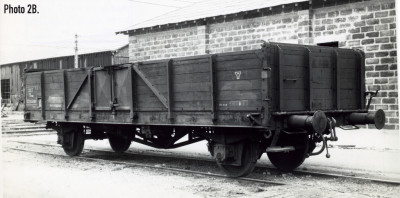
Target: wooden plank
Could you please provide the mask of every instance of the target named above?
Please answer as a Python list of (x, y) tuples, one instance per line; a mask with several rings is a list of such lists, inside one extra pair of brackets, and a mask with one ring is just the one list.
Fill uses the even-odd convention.
[(129, 104), (130, 112), (130, 118), (133, 122), (135, 114), (134, 109), (134, 104), (136, 104), (135, 97), (135, 93), (136, 91), (134, 90), (135, 84), (134, 86), (133, 73), (132, 66), (131, 64), (128, 68), (128, 77), (129, 83), (127, 87), (127, 92), (129, 97), (130, 96)]
[(285, 93), (285, 94), (282, 99), (286, 101), (287, 100), (297, 100), (299, 99), (304, 100), (306, 97), (304, 90), (305, 89), (283, 89)]
[(211, 88), (210, 83), (203, 82), (201, 83), (190, 83), (180, 84), (176, 84), (174, 88), (176, 89), (174, 91), (175, 93), (180, 92), (197, 91), (206, 91), (210, 92), (211, 90)]
[(322, 99), (314, 99), (313, 102), (313, 107), (314, 109), (325, 110), (329, 110), (333, 108), (333, 104), (331, 98), (326, 98)]
[(209, 68), (210, 84), (211, 88), (210, 93), (211, 99), (210, 97), (211, 105), (211, 118), (214, 123), (217, 119), (216, 108), (217, 95), (216, 93), (217, 85), (216, 87), (217, 80), (215, 80), (219, 78), (216, 78), (215, 66), (214, 61), (215, 63), (215, 55), (211, 55), (209, 58)]
[[(165, 108), (161, 107), (143, 107), (141, 106), (135, 110), (138, 112), (154, 112), (159, 113), (159, 111), (165, 111)], [(139, 119), (140, 119), (140, 118), (138, 115)]]
[(334, 94), (332, 90), (333, 89), (323, 89), (315, 88), (315, 90), (314, 90), (316, 94), (312, 97), (315, 99), (331, 99), (333, 94)]
[(82, 71), (78, 70), (80, 71), (67, 71), (68, 83), (81, 83), (83, 78), (85, 78), (85, 76), (87, 76), (86, 70)]
[(364, 96), (365, 90), (365, 55), (363, 51), (358, 51), (359, 57), (359, 64), (360, 62), (358, 69), (358, 78), (355, 78), (359, 81), (357, 83), (359, 90), (359, 108), (361, 109), (366, 108), (365, 99), (365, 94)]
[(283, 89), (283, 64), (282, 66), (284, 56), (284, 52), (280, 45), (276, 45), (278, 48), (278, 71), (278, 76), (277, 74), (278, 80), (277, 79), (278, 85), (277, 84), (278, 89), (278, 96), (277, 100), (278, 106), (278, 111), (282, 111), (284, 107), (283, 105), (283, 101), (282, 101), (284, 96)]
[(257, 80), (245, 80), (227, 81), (219, 81), (218, 84), (218, 89), (219, 91), (236, 90), (260, 90), (261, 88), (261, 79)]
[(284, 109), (282, 110), (291, 111), (302, 111), (304, 110), (304, 106), (305, 102), (304, 100), (293, 100), (291, 101), (285, 102), (284, 105)]
[(68, 101), (68, 96), (67, 92), (68, 88), (67, 78), (67, 74), (65, 70), (63, 70), (63, 91), (64, 97), (63, 99), (64, 103), (63, 107), (64, 115), (64, 119), (67, 120), (68, 120), (68, 111), (67, 107)]
[(163, 105), (167, 108), (168, 108), (167, 99), (162, 95), (159, 92), (148, 80), (144, 74), (138, 69), (138, 65), (134, 63), (133, 68), (138, 75), (146, 84), (157, 97)]
[(46, 90), (48, 91), (55, 90), (57, 91), (63, 89), (63, 87), (64, 87), (62, 83), (47, 83), (47, 84), (45, 83)]
[[(144, 94), (138, 95), (137, 101), (144, 102), (157, 102), (158, 100), (158, 99), (155, 95), (151, 93), (152, 94)], [(163, 104), (161, 103), (160, 103), (161, 105)]]
[(145, 75), (147, 79), (152, 78), (150, 77), (165, 76), (166, 74), (166, 70), (165, 65), (162, 67), (156, 67), (150, 68), (140, 67), (140, 71)]
[(142, 101), (141, 99), (139, 100), (138, 101), (138, 106), (140, 106), (140, 108), (153, 107), (167, 110), (167, 108), (165, 108), (165, 107), (162, 103), (155, 101)]
[(83, 87), (88, 78), (88, 75), (86, 75), (86, 76), (82, 82), (78, 89), (73, 96), (67, 107), (67, 109), (70, 109), (72, 105), (77, 97), (79, 93)]
[[(243, 112), (249, 112), (260, 111), (262, 107), (262, 106), (245, 107), (230, 107), (218, 106), (217, 109), (220, 115), (221, 113), (221, 111), (228, 111), (232, 112), (237, 111), (241, 112), (242, 116), (243, 114)], [(232, 114), (230, 116), (232, 119)], [(219, 115), (218, 117), (220, 117)]]
[(217, 62), (216, 67), (216, 71), (225, 71), (240, 70), (257, 69), (257, 68), (261, 69), (262, 67), (262, 62), (254, 55), (255, 58), (251, 59), (241, 60), (234, 60)]
[(286, 50), (283, 55), (285, 57), (280, 64), (284, 66), (304, 66), (304, 58), (305, 60), (304, 54), (288, 54), (287, 55)]
[(262, 101), (260, 100), (243, 100), (237, 99), (239, 100), (230, 99), (232, 100), (218, 100), (218, 106), (221, 107), (226, 107), (230, 108), (237, 107), (260, 107), (260, 109), (262, 105)]
[[(145, 94), (149, 94), (154, 95), (153, 91), (146, 85), (137, 85), (136, 88), (138, 93), (136, 94), (140, 95)], [(155, 88), (158, 90), (164, 90), (159, 92), (161, 95), (166, 95), (167, 93), (167, 85), (165, 84), (163, 85), (157, 85)]]
[(38, 77), (32, 77), (30, 75), (28, 79), (27, 77), (26, 84), (40, 84), (41, 80), (40, 76)]
[[(153, 76), (148, 78), (149, 82), (151, 82), (152, 85), (157, 87), (161, 85), (162, 87), (162, 85), (166, 85), (167, 83), (167, 79), (165, 75), (163, 76)], [(139, 79), (136, 80), (137, 85), (142, 86), (147, 86), (145, 82)], [(160, 88), (158, 88), (158, 90), (163, 90)]]
[[(88, 79), (89, 95), (89, 117), (91, 121), (95, 119), (95, 116), (93, 112), (94, 104), (94, 91), (95, 89), (93, 81), (93, 74), (94, 76), (93, 68), (91, 68), (87, 71), (87, 75), (85, 79), (82, 84), (83, 85), (85, 83), (86, 79)], [(76, 95), (79, 94), (79, 91), (83, 86), (81, 86), (76, 94)], [(72, 104), (71, 102), (70, 104)], [(75, 99), (75, 96), (74, 97)]]
[(304, 72), (305, 68), (309, 68), (308, 67), (298, 66), (283, 66), (282, 70), (284, 79), (285, 78), (300, 78), (298, 77), (304, 78)]
[(174, 101), (201, 101), (210, 100), (210, 92), (206, 92), (204, 91), (200, 92), (196, 91), (197, 92), (174, 92), (173, 102)]
[(196, 73), (184, 74), (174, 75), (174, 84), (194, 83), (205, 82), (210, 82), (210, 72), (205, 72), (203, 73)]
[(118, 70), (114, 70), (115, 88), (115, 96), (117, 100), (119, 106), (130, 106), (130, 104), (132, 100), (130, 90), (132, 77), (131, 79), (130, 75), (129, 68), (125, 68)]
[(167, 117), (171, 123), (173, 118), (172, 116), (173, 100), (173, 81), (172, 64), (172, 59), (171, 59), (166, 63), (166, 67), (167, 85), (167, 92), (168, 108), (168, 112)]
[(305, 59), (306, 63), (305, 65), (307, 65), (306, 69), (306, 73), (308, 80), (306, 86), (307, 88), (308, 86), (307, 93), (307, 97), (305, 105), (306, 105), (306, 109), (311, 111), (312, 110), (312, 103), (313, 97), (312, 99), (313, 94), (313, 90), (312, 75), (312, 66), (311, 62), (313, 54), (312, 53), (310, 49), (306, 47), (306, 56), (307, 58)]
[(217, 97), (218, 99), (223, 100), (240, 100), (244, 99), (253, 100), (261, 100), (261, 94), (260, 90), (243, 90), (235, 91), (230, 90), (226, 91), (222, 91), (218, 92)]
[(161, 62), (142, 62), (141, 66), (140, 64), (139, 67), (140, 69), (144, 68), (148, 68), (150, 69), (155, 68), (159, 68), (164, 66), (165, 64), (165, 62), (163, 61), (158, 60)]
[(356, 72), (355, 68), (342, 68), (340, 65), (340, 71), (341, 71), (340, 75), (340, 79), (355, 79), (356, 77)]
[(354, 81), (354, 79), (348, 78), (344, 79), (341, 79), (341, 89), (351, 89), (355, 91), (356, 85)]
[(341, 78), (341, 71), (339, 63), (339, 58), (340, 58), (338, 50), (335, 49), (333, 55), (333, 61), (334, 75), (335, 77), (333, 78), (335, 83), (334, 82), (335, 96), (335, 107), (338, 111), (341, 107), (340, 92), (341, 88), (340, 84)]
[(209, 58), (205, 57), (202, 57), (202, 58), (187, 60), (178, 60), (174, 59), (174, 67), (179, 66), (189, 65), (198, 64), (208, 64), (209, 62)]
[(356, 67), (357, 64), (356, 61), (354, 57), (350, 58), (344, 58), (343, 59), (342, 54), (339, 55), (341, 56), (340, 60), (339, 65), (340, 63), (341, 68), (346, 69), (356, 69), (357, 65)]
[(261, 79), (261, 68), (255, 68), (257, 69), (238, 70), (222, 71), (218, 71), (217, 74), (216, 72), (218, 81), (224, 81), (243, 80), (250, 80)]
[[(116, 83), (115, 74), (115, 70), (111, 67), (109, 71), (110, 79), (109, 84), (111, 85), (109, 85), (111, 89), (111, 94), (109, 102), (109, 104), (113, 105), (113, 108), (116, 101), (116, 90), (115, 92)], [(115, 112), (115, 109), (112, 109), (112, 113), (114, 116)]]
[[(219, 62), (232, 61), (246, 61), (250, 59), (257, 59), (257, 57), (254, 52), (256, 51), (247, 51), (245, 52), (241, 52), (234, 54), (218, 54), (218, 55), (215, 60), (215, 61), (219, 63)], [(259, 51), (258, 49), (257, 51)]]
[(42, 118), (44, 121), (46, 117), (45, 116), (45, 93), (44, 78), (44, 72), (41, 72), (41, 85), (40, 83), (41, 91), (41, 112)]
[(180, 65), (174, 65), (173, 72), (176, 75), (183, 74), (187, 74), (200, 73), (209, 72), (209, 63), (198, 63), (200, 64), (196, 64)]
[(176, 101), (174, 104), (174, 108), (172, 109), (181, 110), (206, 110), (210, 111), (212, 107), (211, 108), (212, 104), (213, 103), (209, 100), (205, 100), (207, 101), (186, 101), (180, 102), (182, 101)]

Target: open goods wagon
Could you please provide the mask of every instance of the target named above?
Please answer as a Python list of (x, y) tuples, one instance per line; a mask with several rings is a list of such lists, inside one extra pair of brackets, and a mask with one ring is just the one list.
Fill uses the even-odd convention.
[[(26, 121), (41, 121), (57, 131), (59, 143), (67, 154), (71, 156), (79, 155), (82, 151), (85, 139), (109, 139), (110, 146), (117, 152), (123, 152), (128, 149), (132, 141), (158, 148), (175, 148), (204, 140), (208, 141), (208, 149), (223, 172), (233, 177), (246, 175), (252, 171), (257, 160), (266, 152), (272, 164), (282, 171), (291, 171), (300, 165), (306, 157), (322, 153), (328, 140), (337, 141), (335, 127), (360, 124), (374, 124), (379, 130), (384, 126), (385, 116), (384, 111), (367, 112), (371, 99), (377, 92), (366, 92), (364, 82), (364, 55), (361, 51), (325, 47), (296, 45), (265, 42), (259, 50), (246, 51), (142, 62), (119, 65), (29, 73), (26, 74), (26, 107), (24, 117)], [(314, 151), (317, 142), (323, 142), (321, 150)]]

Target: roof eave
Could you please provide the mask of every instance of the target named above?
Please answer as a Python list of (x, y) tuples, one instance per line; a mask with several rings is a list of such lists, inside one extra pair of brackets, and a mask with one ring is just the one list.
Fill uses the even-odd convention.
[(257, 12), (262, 12), (262, 10), (267, 10), (271, 11), (273, 9), (280, 8), (284, 9), (285, 5), (294, 5), (297, 7), (299, 3), (304, 3), (311, 4), (312, 0), (302, 0), (304, 1), (295, 2), (288, 4), (284, 4), (268, 7), (261, 8), (250, 10), (233, 13), (221, 15), (211, 16), (195, 19), (184, 21), (177, 22), (164, 24), (157, 25), (146, 27), (141, 27), (134, 29), (127, 30), (116, 32), (116, 34), (121, 34), (128, 35), (132, 34), (141, 30), (143, 31), (148, 30), (153, 30), (164, 27), (169, 27), (172, 25), (177, 25), (175, 26), (184, 25), (188, 23), (188, 22), (193, 21), (196, 23), (196, 21), (203, 21), (207, 23), (210, 20), (214, 20), (217, 18), (223, 17), (225, 18), (233, 16), (240, 16), (248, 13)]

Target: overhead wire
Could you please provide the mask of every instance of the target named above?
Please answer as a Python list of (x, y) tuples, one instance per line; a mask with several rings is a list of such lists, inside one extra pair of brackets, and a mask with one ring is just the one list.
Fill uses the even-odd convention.
[[(199, 3), (197, 2), (192, 2), (194, 3), (184, 6), (178, 8), (162, 14), (151, 18), (140, 22), (134, 24), (133, 26), (137, 25), (143, 23), (147, 22), (152, 20), (163, 16), (171, 13), (182, 9), (193, 5), (194, 4)], [(130, 26), (126, 28), (124, 29), (128, 29), (132, 27), (132, 26)], [(127, 1), (131, 1), (133, 0), (129, 0)]]
[(168, 0), (171, 1), (183, 2), (188, 3), (198, 3), (198, 1), (192, 1), (178, 0)]
[(182, 7), (169, 5), (155, 3), (142, 1), (134, 0), (128, 0), (128, 1), (141, 3), (146, 4), (154, 5), (168, 7), (180, 8)]

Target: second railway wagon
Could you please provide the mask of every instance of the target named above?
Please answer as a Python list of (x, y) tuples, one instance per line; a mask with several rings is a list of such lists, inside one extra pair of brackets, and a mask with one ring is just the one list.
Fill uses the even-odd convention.
[[(132, 141), (158, 148), (171, 149), (204, 140), (208, 141), (208, 149), (223, 172), (229, 176), (235, 177), (249, 174), (262, 154), (266, 153), (274, 166), (283, 171), (290, 171), (298, 167), (309, 156), (321, 153), (327, 149), (327, 140), (336, 141), (335, 127), (360, 124), (374, 124), (380, 130), (385, 124), (385, 115), (383, 111), (367, 112), (371, 100), (378, 90), (365, 91), (364, 55), (361, 51), (346, 49), (274, 43), (264, 43), (259, 50), (245, 51), (141, 62), (111, 66), (26, 73), (26, 105), (24, 120), (34, 122), (46, 122), (47, 127), (57, 130), (58, 142), (69, 156), (79, 155), (82, 151), (85, 139), (107, 139), (115, 152), (124, 152), (129, 148)], [(323, 142), (322, 147), (314, 152), (317, 142)]]

